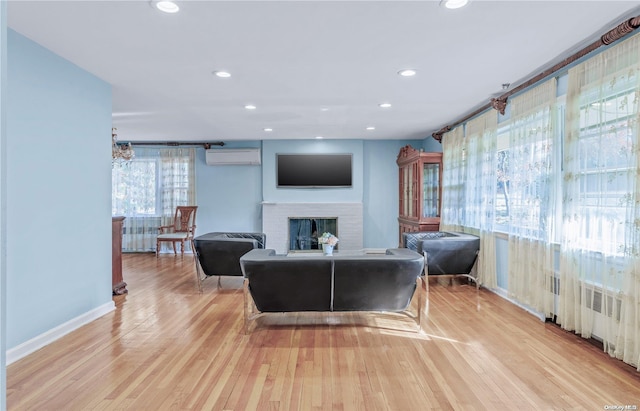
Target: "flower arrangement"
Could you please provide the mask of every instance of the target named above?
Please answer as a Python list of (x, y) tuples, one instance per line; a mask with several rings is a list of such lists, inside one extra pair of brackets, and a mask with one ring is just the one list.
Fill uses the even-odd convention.
[(318, 238), (318, 242), (321, 244), (325, 244), (329, 245), (334, 246), (339, 242), (339, 239), (334, 235), (328, 232), (324, 232), (321, 237)]

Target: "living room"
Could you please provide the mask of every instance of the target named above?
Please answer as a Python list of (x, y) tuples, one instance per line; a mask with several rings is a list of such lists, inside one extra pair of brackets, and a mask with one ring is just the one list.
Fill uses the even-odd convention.
[[(3, 72), (9, 80), (2, 82), (8, 104), (3, 108), (5, 135), (2, 145), (2, 241), (4, 249), (1, 257), (3, 285), (2, 329), (3, 377), (6, 365), (25, 357), (75, 329), (114, 312), (116, 307), (111, 297), (111, 230), (109, 222), (111, 191), (111, 160), (108, 153), (114, 123), (112, 100), (114, 86), (61, 57), (16, 31), (9, 29), (2, 36), (7, 46)], [(388, 139), (249, 139), (225, 141), (225, 148), (255, 147), (261, 149), (262, 165), (208, 166), (205, 161), (205, 148), (196, 147), (197, 234), (215, 231), (263, 231), (263, 205), (274, 203), (361, 203), (363, 208), (362, 247), (385, 248), (398, 246), (398, 173), (395, 156), (406, 144), (428, 152), (441, 152), (443, 145), (427, 134), (418, 138)], [(275, 181), (275, 154), (282, 152), (307, 153), (350, 153), (353, 157), (353, 187), (317, 190), (278, 190)], [(506, 281), (508, 246), (504, 238), (497, 237), (497, 289)], [(47, 247), (34, 247), (42, 241)]]

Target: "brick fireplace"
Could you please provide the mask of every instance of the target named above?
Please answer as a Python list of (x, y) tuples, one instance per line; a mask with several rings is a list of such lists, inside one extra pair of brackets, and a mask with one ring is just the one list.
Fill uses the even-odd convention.
[(289, 244), (289, 218), (337, 218), (337, 234), (340, 240), (339, 245), (339, 250), (358, 250), (363, 248), (363, 203), (276, 203), (264, 202), (262, 206), (263, 230), (267, 237), (267, 248), (275, 249), (277, 254), (284, 254), (288, 252)]

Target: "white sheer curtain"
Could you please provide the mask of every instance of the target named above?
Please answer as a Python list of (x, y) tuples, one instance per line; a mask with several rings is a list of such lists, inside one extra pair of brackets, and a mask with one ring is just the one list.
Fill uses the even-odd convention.
[(465, 208), (460, 205), (464, 204), (466, 173), (464, 142), (464, 131), (463, 126), (458, 126), (449, 132), (445, 133), (442, 138), (443, 158), (442, 208), (440, 229), (444, 231), (463, 231), (464, 213)]
[(466, 125), (467, 172), (466, 181), (474, 184), (466, 184), (465, 202), (461, 206), (466, 206), (467, 210), (465, 218), (465, 231), (480, 236), (480, 252), (478, 260), (478, 276), (482, 284), (490, 288), (497, 288), (496, 259), (496, 251), (494, 231), (496, 190), (497, 184), (497, 111), (492, 109), (471, 120)]
[(640, 179), (638, 130), (640, 87), (640, 36), (637, 35), (570, 69), (567, 99), (567, 129), (564, 156), (563, 228), (562, 233), (560, 268), (561, 276), (558, 321), (565, 329), (574, 331), (587, 338), (595, 332), (603, 339), (605, 351), (640, 369)]
[(553, 317), (554, 305), (553, 285), (554, 281), (554, 235), (556, 208), (555, 196), (557, 168), (555, 159), (556, 113), (556, 79), (554, 78), (510, 100), (511, 118), (509, 126), (509, 144), (507, 149), (502, 152), (505, 181), (505, 199), (508, 212), (508, 290), (510, 297), (544, 314), (549, 318)]
[(123, 251), (155, 251), (157, 234), (159, 225), (172, 225), (177, 205), (196, 205), (195, 186), (195, 148), (143, 148), (135, 147), (136, 157), (131, 161), (120, 166), (115, 165), (112, 171), (112, 215), (122, 215), (126, 217), (123, 228)]
[(496, 186), (496, 149), (497, 111), (491, 110), (466, 123), (466, 138), (462, 133), (462, 127), (458, 127), (443, 135), (443, 205), (441, 229), (452, 231), (462, 231), (480, 236), (480, 252), (478, 260), (478, 273), (479, 281), (488, 287), (495, 288), (497, 284), (496, 277), (496, 262), (495, 239), (493, 233), (495, 192)]

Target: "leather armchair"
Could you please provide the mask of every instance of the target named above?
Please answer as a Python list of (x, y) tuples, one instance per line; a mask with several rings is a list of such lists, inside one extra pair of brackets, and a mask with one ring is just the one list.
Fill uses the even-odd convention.
[(266, 235), (263, 233), (253, 233), (213, 232), (194, 238), (194, 244), (196, 259), (196, 272), (198, 280), (198, 287), (202, 293), (202, 280), (212, 276), (218, 276), (218, 287), (220, 287), (220, 276), (243, 276), (239, 261), (242, 256), (253, 249), (264, 249), (266, 241)]
[(425, 256), (426, 274), (430, 276), (451, 276), (449, 277), (461, 276), (466, 277), (472, 280), (478, 285), (476, 277), (470, 275), (477, 259), (480, 246), (480, 240), (478, 236), (459, 232), (440, 232), (423, 232), (403, 233), (403, 246), (413, 250)]

